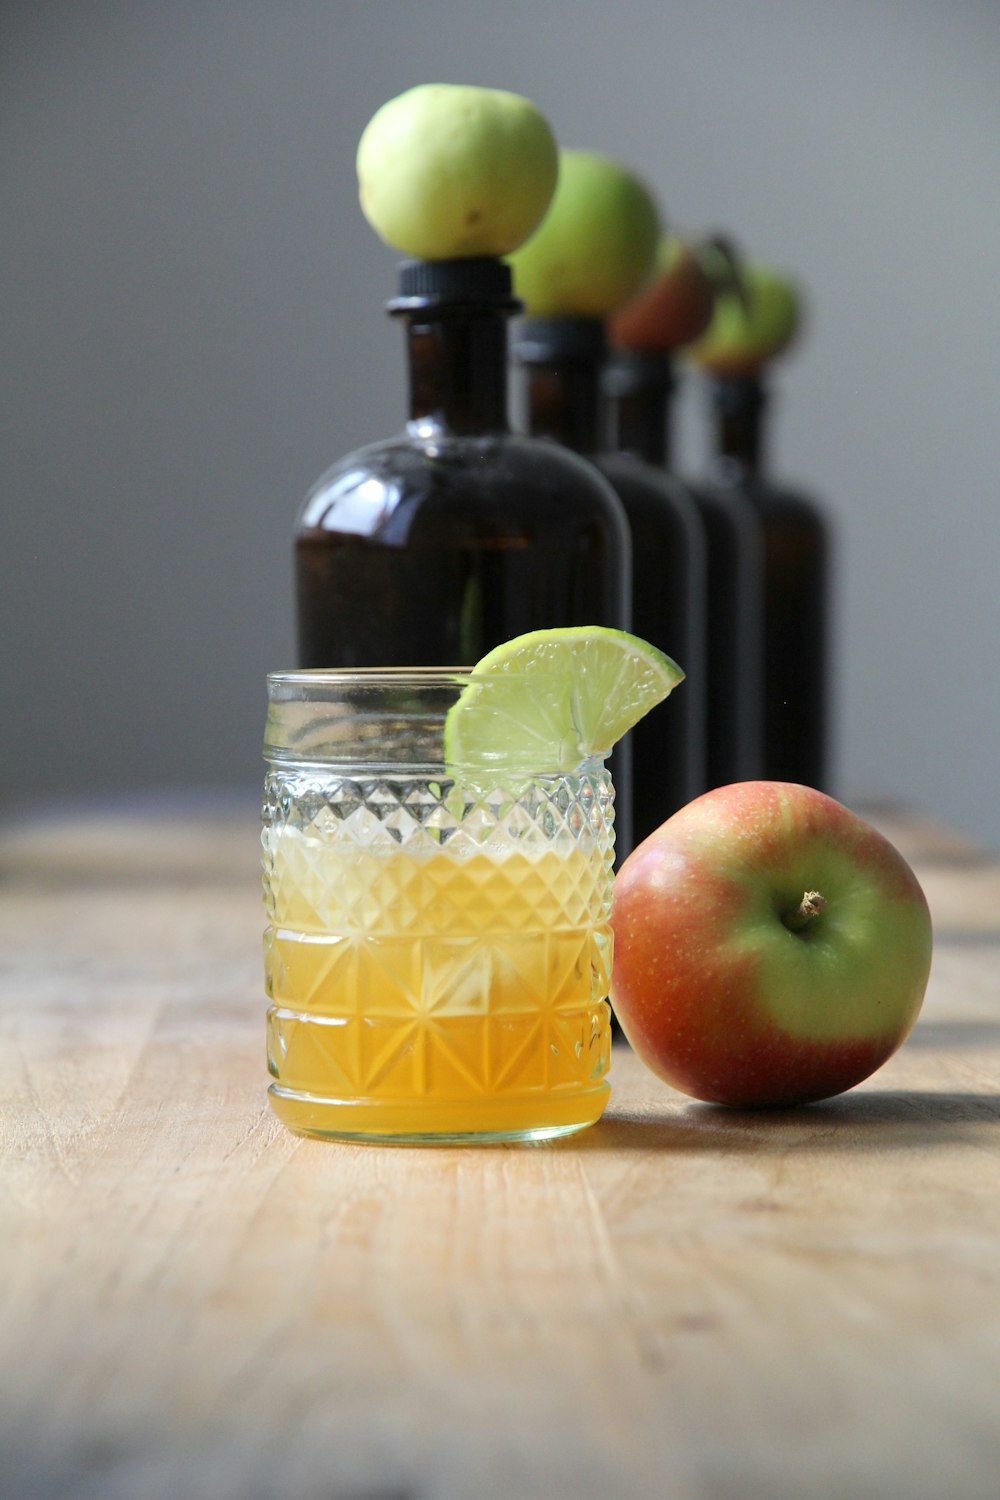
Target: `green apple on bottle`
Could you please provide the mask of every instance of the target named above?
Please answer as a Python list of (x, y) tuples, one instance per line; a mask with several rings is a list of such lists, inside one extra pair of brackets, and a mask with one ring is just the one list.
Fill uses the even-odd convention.
[(642, 181), (618, 163), (596, 153), (563, 149), (559, 156), (559, 177), (552, 203), (538, 230), (510, 257), (516, 294), (532, 317), (576, 316), (604, 318), (621, 307), (643, 285), (654, 266), (660, 230), (658, 208)]
[(840, 1093), (874, 1073), (902, 1043), (918, 1015), (928, 980), (932, 947), (931, 919), (921, 886), (901, 854), (867, 822), (825, 794), (806, 786), (758, 780), (711, 790), (676, 813), (627, 856), (614, 882), (612, 921), (615, 938), (611, 1001), (625, 1034), (638, 1056), (668, 1084), (700, 1100), (742, 1107), (804, 1104)]
[(440, 83), (419, 85), (385, 103), (368, 122), (356, 150), (360, 203), (369, 223), (386, 242), (406, 255), (431, 260), (506, 255), (523, 242), (539, 224), (552, 199), (558, 172), (558, 148), (547, 120), (530, 100), (503, 90)]
[[(686, 353), (693, 361), (712, 374), (725, 377), (749, 375), (784, 351), (792, 341), (800, 327), (802, 313), (800, 296), (792, 281), (781, 272), (763, 263), (751, 261), (738, 270), (742, 296), (729, 277), (717, 287), (712, 319), (703, 335), (688, 347)], [(713, 258), (710, 251), (702, 261), (710, 277), (713, 273)]]

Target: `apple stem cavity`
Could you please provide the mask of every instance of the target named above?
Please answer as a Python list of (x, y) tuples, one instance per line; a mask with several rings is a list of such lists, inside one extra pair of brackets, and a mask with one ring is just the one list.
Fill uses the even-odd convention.
[(826, 905), (826, 900), (820, 892), (815, 890), (807, 890), (794, 910), (787, 911), (781, 916), (785, 926), (793, 933), (801, 932), (810, 927), (822, 913)]

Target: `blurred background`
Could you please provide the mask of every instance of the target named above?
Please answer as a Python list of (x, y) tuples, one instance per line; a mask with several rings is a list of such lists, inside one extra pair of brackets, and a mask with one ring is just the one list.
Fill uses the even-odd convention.
[[(910, 801), (1000, 846), (1000, 801), (995, 794), (1000, 704), (982, 665), (1000, 634), (1000, 290), (1000, 6), (893, 0), (630, 1), (626, 7), (486, 0), (200, 0), (6, 0), (0, 21), (0, 161), (3, 295), (0, 597), (4, 712), (0, 764), (5, 804), (207, 789), (253, 795), (260, 782), (265, 671), (295, 663), (290, 533), (311, 481), (345, 450), (400, 428), (405, 412), (401, 330), (383, 315), (397, 259), (369, 230), (357, 205), (353, 152), (364, 125), (381, 102), (420, 81), (472, 82), (523, 92), (545, 111), (561, 143), (613, 154), (644, 177), (673, 227), (695, 233), (725, 226), (754, 254), (795, 272), (807, 290), (810, 316), (798, 350), (774, 369), (771, 473), (821, 500), (837, 534), (834, 788), (843, 799)], [(680, 466), (692, 476), (705, 469), (709, 432), (705, 390), (693, 374), (683, 385), (678, 436)]]

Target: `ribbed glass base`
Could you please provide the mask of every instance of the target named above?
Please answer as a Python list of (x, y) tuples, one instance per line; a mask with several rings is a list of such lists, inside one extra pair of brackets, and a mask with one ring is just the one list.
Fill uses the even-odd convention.
[(331, 1139), (390, 1144), (486, 1144), (550, 1139), (584, 1129), (597, 1121), (605, 1108), (611, 1090), (604, 1081), (586, 1092), (575, 1092), (565, 1099), (550, 1095), (545, 1098), (394, 1103), (369, 1098), (339, 1099), (294, 1093), (274, 1083), (269, 1090), (272, 1109), (287, 1127), (302, 1135)]

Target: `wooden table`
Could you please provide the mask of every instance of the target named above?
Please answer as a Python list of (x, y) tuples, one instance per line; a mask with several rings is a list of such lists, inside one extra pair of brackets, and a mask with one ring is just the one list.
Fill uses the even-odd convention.
[(7, 1500), (286, 1500), (581, 1500), (654, 1496), (683, 1500), (999, 1500), (1000, 1486), (1000, 865), (927, 820), (897, 815), (876, 817), (916, 866), (937, 919), (936, 957), (924, 1014), (902, 1052), (868, 1083), (828, 1104), (773, 1114), (724, 1112), (677, 1097), (616, 1048), (611, 1109), (594, 1130), (559, 1143), (489, 1149), (355, 1147), (298, 1139), (278, 1125), (266, 1107), (255, 814), (40, 818), (7, 827), (0, 866), (3, 991), (2, 1156), (0, 1163), (0, 1494)]

